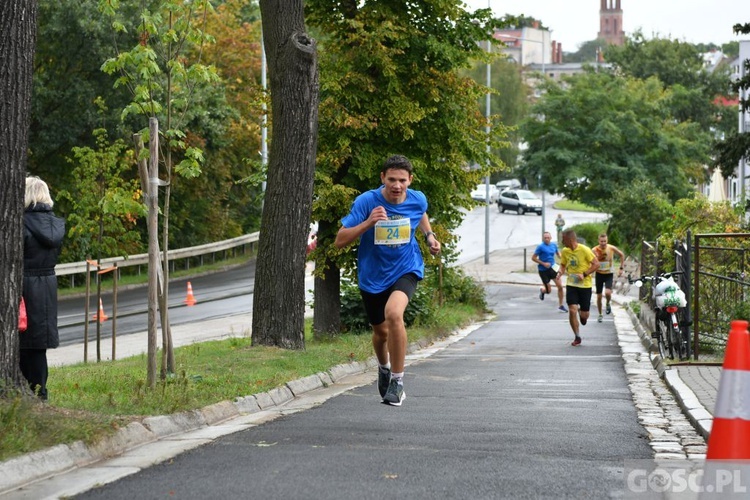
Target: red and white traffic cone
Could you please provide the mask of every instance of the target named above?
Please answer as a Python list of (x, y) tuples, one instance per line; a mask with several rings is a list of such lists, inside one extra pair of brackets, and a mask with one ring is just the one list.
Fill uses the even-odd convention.
[(703, 480), (703, 493), (702, 498), (739, 498), (737, 488), (746, 488), (750, 481), (750, 335), (747, 321), (734, 320), (731, 324), (719, 385), (712, 426), (709, 438)]

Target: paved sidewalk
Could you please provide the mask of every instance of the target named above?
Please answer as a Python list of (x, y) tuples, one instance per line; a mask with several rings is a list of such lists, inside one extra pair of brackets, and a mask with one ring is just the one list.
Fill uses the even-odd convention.
[[(687, 417), (706, 440), (710, 432), (721, 370), (721, 366), (703, 365), (667, 366), (661, 359), (656, 350), (651, 348), (650, 333), (640, 324), (638, 330), (642, 341), (646, 347), (650, 348), (652, 363), (675, 395)], [(489, 283), (501, 283), (528, 284), (537, 287), (541, 284), (534, 263), (529, 260), (536, 246), (531, 247), (499, 250), (489, 253), (489, 263), (485, 264), (484, 257), (466, 263), (462, 266), (468, 275), (480, 282)], [(622, 295), (615, 293), (612, 300), (616, 303), (623, 304), (637, 298), (632, 288), (632, 294)], [(524, 271), (524, 258), (528, 260)]]

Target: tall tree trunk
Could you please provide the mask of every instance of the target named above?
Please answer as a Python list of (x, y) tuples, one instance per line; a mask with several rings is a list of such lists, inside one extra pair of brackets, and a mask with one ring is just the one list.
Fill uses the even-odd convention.
[[(324, 276), (320, 277), (316, 276), (314, 284), (314, 312), (313, 331), (316, 336), (330, 337), (341, 332), (340, 297), (340, 268), (331, 260), (326, 258)], [(322, 248), (326, 248), (332, 243), (338, 224), (334, 224), (328, 221), (319, 221), (318, 234), (318, 245)]]
[(311, 214), (317, 131), (319, 92), (317, 65), (316, 42), (305, 32), (303, 0), (260, 0), (264, 44), (267, 54), (274, 129), (269, 158), (266, 196), (262, 215), (253, 304), (252, 344), (274, 345), (294, 349), (304, 349), (305, 269), (307, 239)]
[(32, 86), (33, 63), (36, 41), (37, 0), (3, 0), (0, 4), (0, 232), (2, 236), (0, 244), (0, 325), (0, 396), (8, 395), (14, 389), (29, 391), (19, 367), (18, 311), (22, 287), (23, 265), (23, 255), (22, 222), (23, 214)]

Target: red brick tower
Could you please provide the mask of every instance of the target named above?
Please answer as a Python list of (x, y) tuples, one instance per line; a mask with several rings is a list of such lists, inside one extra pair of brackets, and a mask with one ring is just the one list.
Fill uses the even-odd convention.
[(608, 44), (617, 45), (623, 45), (625, 36), (622, 25), (623, 12), (621, 6), (621, 0), (601, 0), (600, 15), (600, 30), (597, 38), (605, 40)]

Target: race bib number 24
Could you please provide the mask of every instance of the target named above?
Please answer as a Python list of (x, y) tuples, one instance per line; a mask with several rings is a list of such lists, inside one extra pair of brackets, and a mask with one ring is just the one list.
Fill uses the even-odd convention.
[(411, 234), (410, 219), (405, 218), (399, 219), (376, 222), (374, 230), (375, 236), (375, 245), (401, 245), (409, 242)]

